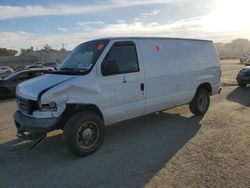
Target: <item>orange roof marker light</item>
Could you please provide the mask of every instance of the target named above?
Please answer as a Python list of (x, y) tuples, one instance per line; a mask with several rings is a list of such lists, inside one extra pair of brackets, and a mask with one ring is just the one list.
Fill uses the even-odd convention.
[(104, 45), (105, 44), (99, 44), (97, 48), (97, 50), (99, 50), (103, 49)]
[(155, 49), (155, 50), (159, 52), (160, 50), (160, 46), (158, 44)]

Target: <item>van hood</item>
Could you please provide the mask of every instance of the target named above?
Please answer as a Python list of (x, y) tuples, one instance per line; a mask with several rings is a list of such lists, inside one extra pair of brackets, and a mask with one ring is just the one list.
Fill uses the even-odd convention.
[(47, 75), (40, 76), (21, 83), (17, 86), (16, 91), (16, 95), (22, 97), (22, 98), (26, 98), (32, 100), (37, 101), (40, 93), (51, 88), (60, 84), (76, 77), (78, 76), (73, 75), (65, 75), (49, 74), (45, 74)]

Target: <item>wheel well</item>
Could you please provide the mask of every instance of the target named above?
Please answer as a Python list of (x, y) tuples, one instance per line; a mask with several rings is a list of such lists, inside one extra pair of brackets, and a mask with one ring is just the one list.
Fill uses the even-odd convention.
[(103, 115), (99, 108), (95, 105), (91, 104), (86, 105), (84, 104), (67, 104), (65, 113), (66, 113), (67, 116), (69, 116), (73, 113), (76, 113), (80, 111), (90, 111), (94, 112), (99, 115), (102, 119), (103, 120), (104, 120)]
[(209, 93), (211, 96), (212, 92), (212, 88), (210, 83), (204, 83), (200, 84), (198, 88), (197, 89), (197, 90), (201, 88), (206, 89)]
[(95, 113), (99, 115), (99, 117), (101, 117), (104, 123), (104, 118), (101, 111), (100, 110), (96, 105), (90, 104), (87, 105), (83, 104), (67, 104), (66, 106), (66, 110), (63, 112), (62, 117), (62, 118), (58, 124), (58, 127), (56, 128), (63, 129), (64, 129), (65, 124), (71, 116), (71, 115), (81, 111), (90, 111)]

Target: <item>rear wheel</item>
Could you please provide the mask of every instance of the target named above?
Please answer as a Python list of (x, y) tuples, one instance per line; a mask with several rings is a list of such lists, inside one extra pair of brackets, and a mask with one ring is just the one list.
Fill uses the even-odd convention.
[(97, 115), (95, 113), (89, 112), (79, 112), (69, 119), (64, 128), (64, 135), (66, 143), (66, 144), (71, 152), (72, 151), (75, 155), (81, 156), (85, 156), (90, 154), (94, 152), (100, 147), (103, 142), (104, 138), (104, 127), (102, 119)]
[(246, 87), (247, 84), (245, 83), (239, 83), (237, 84), (241, 87)]
[(199, 89), (198, 89), (192, 101), (190, 102), (189, 107), (191, 112), (196, 115), (204, 115), (207, 111), (209, 107), (210, 103), (210, 97), (209, 93), (206, 89), (202, 88), (201, 88)]

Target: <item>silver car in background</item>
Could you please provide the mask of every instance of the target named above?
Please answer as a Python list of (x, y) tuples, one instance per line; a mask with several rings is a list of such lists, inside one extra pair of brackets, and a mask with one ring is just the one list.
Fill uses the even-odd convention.
[(1, 77), (9, 74), (13, 72), (13, 69), (11, 67), (7, 66), (1, 66), (0, 69), (0, 75)]

